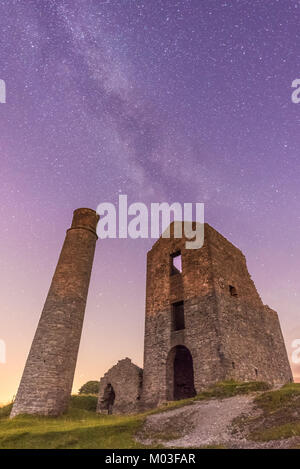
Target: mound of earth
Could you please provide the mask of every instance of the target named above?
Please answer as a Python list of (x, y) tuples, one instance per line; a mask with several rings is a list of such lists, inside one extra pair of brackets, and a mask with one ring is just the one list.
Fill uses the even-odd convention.
[(264, 441), (258, 441), (251, 439), (254, 429), (261, 428), (268, 419), (263, 410), (257, 404), (257, 398), (263, 393), (252, 393), (247, 395), (239, 395), (223, 399), (215, 399), (196, 401), (186, 406), (148, 416), (137, 438), (139, 442), (150, 446), (160, 445), (165, 447), (182, 448), (247, 448), (251, 449), (260, 448), (294, 448), (300, 446), (300, 436)]

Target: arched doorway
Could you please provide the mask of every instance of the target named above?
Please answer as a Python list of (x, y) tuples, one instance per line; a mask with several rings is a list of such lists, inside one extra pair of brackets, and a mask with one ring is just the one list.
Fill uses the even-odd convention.
[(170, 400), (177, 400), (192, 397), (196, 395), (194, 384), (194, 380), (193, 361), (192, 356), (188, 348), (182, 345), (174, 346), (169, 353), (167, 361), (167, 398)]
[(101, 403), (101, 410), (103, 410), (107, 411), (108, 414), (112, 414), (113, 405), (115, 400), (115, 393), (112, 385), (109, 382), (106, 387), (104, 391), (103, 397)]

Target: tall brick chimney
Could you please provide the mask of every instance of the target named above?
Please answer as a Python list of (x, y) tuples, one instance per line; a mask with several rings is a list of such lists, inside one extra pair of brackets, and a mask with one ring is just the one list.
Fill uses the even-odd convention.
[(12, 410), (11, 417), (24, 413), (56, 416), (62, 414), (67, 408), (72, 387), (80, 340), (92, 267), (97, 236), (96, 231), (98, 216), (95, 211), (87, 208), (80, 208), (74, 211), (72, 225), (67, 231), (64, 243), (35, 335)]

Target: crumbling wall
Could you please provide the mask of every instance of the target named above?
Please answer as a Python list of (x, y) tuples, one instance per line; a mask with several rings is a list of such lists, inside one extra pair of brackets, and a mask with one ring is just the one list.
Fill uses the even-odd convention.
[(142, 378), (143, 370), (131, 362), (130, 358), (126, 358), (121, 360), (114, 366), (107, 371), (100, 381), (99, 390), (99, 395), (97, 409), (97, 413), (111, 413), (116, 414), (137, 412), (139, 410), (142, 382)]
[[(144, 378), (142, 400), (145, 407), (155, 406), (167, 400), (172, 399), (173, 390), (171, 388), (174, 381), (171, 377), (173, 363), (169, 358), (173, 355), (175, 346), (184, 345), (192, 355), (194, 373), (194, 383), (196, 392), (221, 379), (223, 370), (221, 364), (219, 353), (219, 336), (217, 310), (215, 306), (211, 261), (207, 239), (201, 249), (189, 250), (185, 248), (186, 238), (174, 238), (160, 238), (148, 253), (147, 262), (146, 308), (145, 329), (144, 364)], [(172, 330), (172, 304), (184, 300), (185, 329), (181, 330)], [(172, 255), (180, 250), (182, 259), (182, 273), (173, 273), (172, 264)]]
[(211, 253), (215, 295), (219, 321), (219, 329), (222, 352), (222, 364), (224, 372), (224, 379), (233, 379), (245, 381), (250, 380), (264, 381), (273, 384), (283, 384), (292, 380), (292, 375), (277, 314), (276, 312), (264, 306), (248, 271), (245, 257), (242, 252), (211, 227), (207, 226), (206, 235)]
[[(155, 406), (174, 397), (173, 382), (175, 347), (185, 346), (191, 354), (193, 365), (195, 391), (199, 392), (206, 387), (218, 381), (228, 379), (265, 381), (274, 384), (289, 382), (293, 379), (278, 319), (277, 314), (264, 306), (248, 271), (245, 257), (242, 252), (209, 225), (205, 224), (205, 235), (203, 248), (197, 249), (185, 249), (186, 238), (173, 238), (171, 224), (171, 238), (160, 238), (148, 253), (147, 258), (146, 306), (145, 329), (144, 368), (142, 402), (145, 407)], [(174, 330), (172, 318), (173, 304), (180, 301), (184, 302), (184, 327), (180, 330)], [(172, 267), (172, 259), (179, 251), (181, 255), (182, 273)]]

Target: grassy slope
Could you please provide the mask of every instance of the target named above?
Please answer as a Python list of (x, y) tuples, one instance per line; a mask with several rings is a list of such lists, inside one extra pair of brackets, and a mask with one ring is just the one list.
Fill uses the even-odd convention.
[[(224, 398), (256, 391), (264, 391), (268, 387), (263, 383), (245, 383), (225, 382), (216, 385), (192, 399), (168, 403), (164, 406), (146, 413), (128, 416), (106, 415), (95, 415), (97, 396), (72, 396), (70, 408), (67, 414), (58, 418), (31, 416), (19, 416), (11, 420), (9, 419), (10, 405), (0, 409), (0, 449), (9, 448), (103, 448), (112, 449), (135, 448), (142, 447), (135, 441), (134, 436), (142, 426), (147, 415), (156, 412), (160, 412), (192, 403), (195, 400), (201, 400), (213, 398)], [(264, 392), (257, 400), (257, 404), (264, 408), (265, 415), (272, 413), (275, 409), (277, 413), (281, 407), (292, 409), (291, 399), (294, 405), (295, 399), (298, 403), (298, 392), (300, 398), (300, 385), (290, 385), (279, 391)], [(298, 423), (294, 422), (293, 429), (300, 427), (298, 415)], [(291, 430), (286, 433), (290, 436)]]
[(293, 383), (283, 386), (281, 389), (264, 393), (255, 399), (255, 404), (261, 411), (261, 415), (253, 420), (250, 424), (251, 432), (250, 437), (255, 440), (262, 441), (266, 441), (292, 437), (295, 436), (300, 436), (300, 383)]
[(97, 415), (95, 411), (97, 400), (97, 396), (72, 396), (69, 410), (67, 414), (57, 418), (23, 415), (10, 420), (8, 417), (11, 406), (6, 406), (0, 410), (0, 449), (9, 448), (86, 448), (135, 448), (139, 447), (134, 441), (133, 436), (144, 421), (144, 417), (140, 415), (136, 416), (131, 416)]

